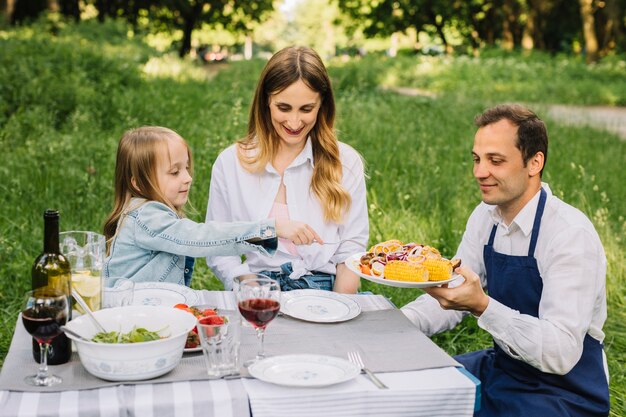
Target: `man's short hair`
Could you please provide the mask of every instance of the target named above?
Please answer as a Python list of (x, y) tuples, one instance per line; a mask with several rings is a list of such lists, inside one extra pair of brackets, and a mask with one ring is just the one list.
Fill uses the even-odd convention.
[[(544, 156), (544, 169), (547, 161), (548, 143), (547, 131), (544, 123), (534, 112), (523, 106), (515, 104), (501, 104), (486, 110), (481, 114), (476, 117), (474, 121), (477, 127), (483, 127), (497, 122), (503, 119), (507, 119), (513, 124), (518, 127), (516, 147), (521, 151), (523, 159), (525, 165), (538, 152), (542, 152)], [(543, 168), (541, 169), (540, 177), (543, 171)]]

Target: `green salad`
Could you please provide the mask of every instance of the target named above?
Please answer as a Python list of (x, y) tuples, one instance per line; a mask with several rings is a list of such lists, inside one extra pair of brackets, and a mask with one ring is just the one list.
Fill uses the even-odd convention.
[(122, 343), (134, 343), (152, 341), (168, 337), (166, 336), (161, 337), (158, 333), (164, 330), (150, 331), (141, 327), (134, 327), (130, 332), (126, 333), (111, 331), (113, 332), (101, 332), (96, 334), (91, 340), (97, 343), (111, 343), (115, 344)]

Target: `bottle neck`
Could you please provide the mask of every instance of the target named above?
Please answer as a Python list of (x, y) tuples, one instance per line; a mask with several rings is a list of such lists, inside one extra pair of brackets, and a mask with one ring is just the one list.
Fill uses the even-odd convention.
[(59, 253), (59, 217), (58, 212), (54, 213), (45, 212), (47, 213), (44, 216), (44, 253)]

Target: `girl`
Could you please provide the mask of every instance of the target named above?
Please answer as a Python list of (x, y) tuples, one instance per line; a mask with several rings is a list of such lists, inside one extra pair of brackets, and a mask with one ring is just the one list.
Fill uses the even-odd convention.
[(313, 288), (352, 293), (357, 292), (360, 281), (343, 263), (349, 255), (363, 251), (368, 240), (368, 220), (363, 162), (357, 152), (349, 146), (338, 141), (334, 130), (335, 104), (329, 77), (320, 57), (310, 48), (290, 47), (277, 52), (268, 62), (260, 77), (250, 112), (247, 136), (221, 153), (213, 166), (207, 220), (228, 221), (260, 220), (268, 218), (305, 220), (328, 241), (323, 246), (297, 247), (291, 242), (279, 239), (278, 251), (272, 259), (251, 253), (244, 263), (236, 256), (211, 256), (207, 258), (208, 265), (227, 288), (232, 288), (233, 277), (250, 273), (263, 273), (279, 280), (282, 289)]
[(104, 233), (107, 240), (107, 256), (104, 267), (105, 280), (109, 277), (126, 277), (136, 281), (150, 281), (169, 282), (189, 285), (193, 268), (193, 258), (214, 255), (240, 255), (246, 252), (255, 251), (265, 256), (274, 254), (277, 246), (277, 236), (289, 239), (296, 239), (298, 243), (307, 244), (318, 238), (317, 234), (304, 223), (282, 221), (275, 224), (273, 219), (252, 222), (222, 223), (213, 222), (197, 223), (183, 217), (183, 208), (187, 201), (192, 180), (191, 152), (185, 140), (175, 132), (163, 127), (147, 126), (127, 131), (121, 138), (117, 152), (114, 207), (104, 226)]

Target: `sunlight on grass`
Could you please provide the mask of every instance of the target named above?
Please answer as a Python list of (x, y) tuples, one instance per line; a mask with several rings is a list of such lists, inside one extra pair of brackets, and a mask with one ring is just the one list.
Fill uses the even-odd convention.
[(206, 81), (215, 75), (205, 69), (185, 60), (180, 60), (175, 54), (171, 53), (157, 57), (151, 57), (143, 67), (143, 73), (149, 77), (158, 78), (172, 78), (179, 81)]

